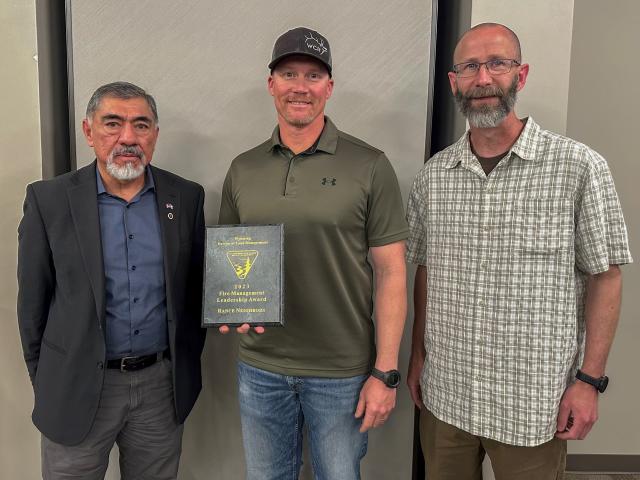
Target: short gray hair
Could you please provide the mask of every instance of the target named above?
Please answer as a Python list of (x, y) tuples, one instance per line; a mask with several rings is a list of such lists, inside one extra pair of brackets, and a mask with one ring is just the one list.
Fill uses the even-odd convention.
[(107, 84), (100, 87), (94, 92), (87, 105), (86, 114), (87, 119), (91, 120), (94, 114), (99, 107), (103, 98), (110, 97), (121, 99), (144, 98), (152, 112), (156, 125), (159, 119), (157, 111), (156, 103), (153, 97), (140, 87), (128, 82), (119, 81)]

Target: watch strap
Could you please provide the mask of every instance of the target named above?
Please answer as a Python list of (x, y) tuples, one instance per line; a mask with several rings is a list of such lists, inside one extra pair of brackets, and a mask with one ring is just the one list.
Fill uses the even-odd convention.
[(399, 370), (390, 370), (385, 372), (373, 367), (371, 371), (371, 376), (381, 381), (389, 388), (396, 388), (399, 386), (401, 377)]
[(598, 378), (593, 377), (585, 373), (578, 369), (576, 373), (576, 378), (581, 381), (591, 385), (599, 392), (602, 393), (606, 390), (609, 380), (607, 376), (603, 376)]

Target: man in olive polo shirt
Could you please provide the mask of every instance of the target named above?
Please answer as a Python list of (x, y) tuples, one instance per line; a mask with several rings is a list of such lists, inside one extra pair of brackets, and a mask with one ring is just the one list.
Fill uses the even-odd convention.
[[(253, 331), (242, 337), (238, 365), (241, 415), (248, 479), (275, 479), (296, 477), (301, 465), (302, 427), (307, 424), (313, 470), (317, 479), (360, 479), (360, 461), (366, 451), (368, 429), (383, 424), (395, 406), (398, 350), (406, 312), (404, 241), (408, 232), (403, 213), (402, 200), (395, 174), (384, 153), (338, 130), (323, 112), (334, 86), (329, 42), (316, 31), (300, 27), (284, 33), (275, 43), (267, 85), (278, 114), (278, 124), (269, 140), (234, 159), (224, 182), (219, 223), (223, 224), (285, 224), (285, 327)], [(373, 324), (373, 270), (375, 274), (376, 330)], [(237, 330), (248, 333), (247, 324)]]

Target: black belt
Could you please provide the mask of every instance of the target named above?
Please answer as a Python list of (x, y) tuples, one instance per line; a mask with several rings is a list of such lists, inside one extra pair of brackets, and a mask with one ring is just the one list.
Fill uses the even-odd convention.
[(107, 360), (106, 364), (107, 368), (114, 369), (118, 369), (124, 372), (141, 370), (148, 367), (165, 358), (169, 358), (169, 350), (167, 350), (148, 355), (124, 357), (120, 359)]

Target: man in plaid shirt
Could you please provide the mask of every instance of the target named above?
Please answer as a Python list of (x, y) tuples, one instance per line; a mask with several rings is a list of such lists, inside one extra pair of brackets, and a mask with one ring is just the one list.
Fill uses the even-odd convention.
[(529, 66), (521, 61), (519, 38), (508, 28), (497, 24), (481, 24), (464, 33), (455, 50), (453, 71), (448, 74), (453, 94), (471, 129), (460, 140), (428, 161), (414, 182), (408, 205), (410, 232), (407, 259), (417, 265), (413, 341), (408, 380), (412, 398), (421, 411), (420, 429), (428, 479), (481, 479), (481, 462), (488, 453), (497, 479), (557, 479), (564, 470), (567, 439), (584, 439), (596, 420), (598, 396), (606, 387), (605, 366), (619, 316), (621, 281), (619, 265), (631, 262), (624, 219), (606, 160), (585, 145), (542, 129), (532, 118), (519, 119), (514, 112), (517, 91), (525, 87)]

